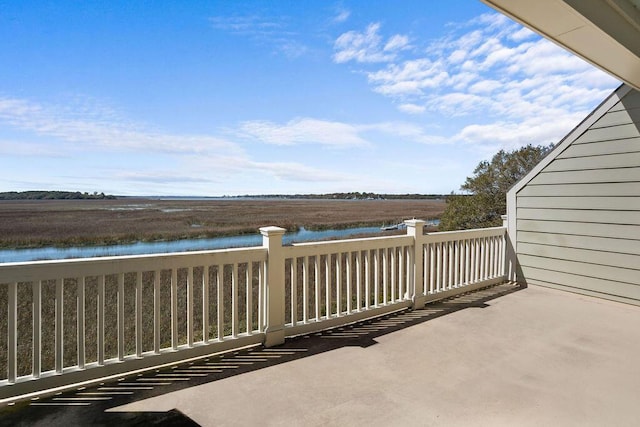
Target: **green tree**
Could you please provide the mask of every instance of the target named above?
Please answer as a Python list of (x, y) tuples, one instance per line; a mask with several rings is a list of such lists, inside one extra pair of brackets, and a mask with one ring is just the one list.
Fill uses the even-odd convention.
[(553, 144), (546, 146), (534, 146), (530, 144), (517, 150), (509, 152), (502, 150), (495, 154), (490, 161), (483, 161), (478, 164), (471, 177), (467, 177), (466, 182), (460, 187), (464, 194), (452, 194), (447, 197), (447, 206), (442, 216), (439, 229), (443, 231), (501, 226), (501, 215), (506, 214), (506, 194), (508, 190), (542, 160), (553, 147)]

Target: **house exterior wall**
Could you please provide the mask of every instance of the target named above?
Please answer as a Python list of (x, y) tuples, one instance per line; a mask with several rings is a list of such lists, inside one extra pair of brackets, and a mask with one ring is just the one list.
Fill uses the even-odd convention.
[(623, 85), (557, 146), (543, 162), (510, 191), (508, 198), (510, 219), (509, 226), (518, 266), (517, 273), (518, 280), (527, 284), (543, 285), (640, 305), (640, 92)]

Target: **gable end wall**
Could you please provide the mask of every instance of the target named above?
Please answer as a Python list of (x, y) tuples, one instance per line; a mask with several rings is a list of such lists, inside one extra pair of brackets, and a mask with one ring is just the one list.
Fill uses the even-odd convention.
[(640, 305), (640, 92), (623, 86), (616, 91), (620, 98), (611, 97), (609, 103), (604, 103), (580, 126), (561, 143), (559, 147), (509, 193), (510, 232), (517, 256), (518, 280), (527, 284), (543, 285)]

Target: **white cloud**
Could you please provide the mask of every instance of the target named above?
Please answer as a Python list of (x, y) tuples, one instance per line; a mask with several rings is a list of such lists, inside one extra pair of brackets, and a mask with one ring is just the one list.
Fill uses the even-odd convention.
[(458, 37), (451, 37), (453, 36), (446, 37), (440, 40), (433, 41), (427, 48), (427, 53), (431, 54), (434, 53), (438, 55), (444, 51), (455, 49), (457, 51), (464, 52), (465, 56), (473, 53), (474, 48), (484, 41), (483, 31), (477, 30), (473, 30), (473, 31), (463, 34)]
[[(77, 176), (65, 176), (67, 162), (80, 162), (74, 172), (82, 176), (83, 185), (121, 194), (235, 194), (268, 192), (266, 185), (277, 185), (280, 192), (309, 191), (313, 188), (317, 192), (369, 181), (361, 176), (334, 169), (332, 165), (308, 159), (302, 162), (271, 160), (262, 149), (259, 161), (252, 159), (253, 152), (245, 152), (240, 144), (214, 135), (186, 135), (162, 133), (131, 122), (110, 111), (91, 107), (90, 103), (59, 105), (50, 105), (14, 98), (0, 98), (0, 122), (4, 128), (17, 130), (17, 139), (0, 139), (0, 153), (12, 156), (44, 157), (52, 159), (49, 175), (54, 175), (46, 185), (64, 186), (66, 182), (77, 180)], [(361, 125), (302, 118), (281, 125), (264, 121), (245, 122), (234, 134), (257, 139), (270, 144), (291, 144), (314, 143), (332, 147), (360, 147), (369, 145), (363, 134), (369, 132), (396, 132), (412, 133), (409, 129), (391, 126)], [(20, 182), (4, 178), (5, 185), (12, 185), (24, 188), (46, 188), (40, 182)], [(126, 160), (114, 168), (114, 159)], [(109, 184), (104, 184), (104, 176), (110, 177)], [(2, 173), (11, 174), (6, 168)], [(119, 190), (109, 190), (110, 186)]]
[(211, 179), (200, 175), (198, 176), (176, 173), (171, 173), (156, 171), (114, 171), (110, 175), (111, 179), (120, 180), (130, 182), (139, 182), (160, 184), (177, 183), (204, 183), (219, 182), (219, 179)]
[(62, 158), (68, 156), (67, 150), (62, 147), (53, 147), (49, 144), (44, 144), (39, 142), (4, 140), (0, 140), (0, 154), (8, 156), (40, 157), (53, 158)]
[(419, 105), (410, 103), (406, 103), (398, 106), (399, 110), (409, 114), (419, 114), (423, 113), (426, 109), (426, 107), (422, 105)]
[(555, 143), (585, 117), (584, 111), (557, 116), (553, 114), (548, 114), (538, 117), (531, 117), (519, 122), (507, 121), (498, 121), (488, 124), (473, 124), (465, 127), (452, 137), (453, 140), (482, 146), (490, 152), (494, 152), (502, 148), (515, 149), (527, 144), (544, 144)]
[(283, 124), (279, 124), (268, 121), (251, 121), (242, 123), (239, 130), (241, 135), (247, 136), (268, 144), (281, 145), (316, 144), (337, 148), (342, 148), (368, 145), (368, 142), (359, 135), (357, 127), (346, 123), (327, 121), (310, 118), (298, 118)]
[(274, 53), (282, 54), (289, 58), (296, 58), (303, 55), (308, 51), (308, 47), (300, 41), (302, 37), (296, 32), (290, 29), (289, 19), (283, 16), (273, 17), (267, 17), (256, 15), (250, 15), (248, 16), (218, 16), (210, 17), (209, 21), (214, 29), (227, 32), (235, 35), (249, 38), (257, 44), (269, 46), (273, 48)]
[(205, 135), (176, 135), (164, 133), (117, 117), (111, 112), (104, 114), (100, 107), (93, 109), (84, 105), (78, 108), (74, 105), (69, 106), (49, 105), (16, 98), (0, 98), (0, 121), (19, 129), (31, 132), (41, 136), (50, 137), (85, 148), (98, 148), (109, 151), (142, 150), (159, 153), (191, 153), (214, 152), (239, 153), (239, 147), (235, 144), (222, 139)]
[[(241, 188), (253, 188), (251, 183), (279, 181), (282, 188), (304, 188), (301, 183), (307, 183), (318, 191), (358, 184), (362, 187), (372, 185), (376, 178), (334, 169), (331, 163), (317, 163), (311, 158), (303, 162), (271, 161), (262, 149), (259, 161), (252, 158), (254, 151), (246, 152), (242, 147), (242, 141), (257, 140), (267, 144), (289, 145), (314, 144), (332, 148), (371, 148), (382, 141), (412, 142), (429, 144), (445, 142), (441, 137), (430, 135), (420, 126), (409, 122), (348, 123), (310, 118), (299, 118), (281, 124), (269, 121), (251, 121), (242, 123), (233, 131), (221, 129), (228, 137), (223, 138), (216, 135), (192, 135), (164, 133), (132, 122), (108, 109), (92, 108), (90, 102), (72, 103), (65, 106), (39, 103), (15, 98), (0, 98), (0, 121), (5, 128), (17, 130), (18, 138), (0, 140), (0, 151), (12, 156), (48, 157), (73, 162), (81, 158), (81, 168), (76, 171), (89, 183), (95, 186), (100, 183), (99, 176), (107, 176), (122, 189), (115, 192), (126, 194), (138, 192), (158, 194), (180, 193), (205, 194), (233, 192), (242, 192)], [(68, 179), (59, 174), (65, 170), (64, 163), (55, 161), (59, 180)], [(113, 164), (118, 158), (126, 161), (114, 169)]]
[[(421, 50), (417, 48), (402, 53), (403, 58), (398, 57), (359, 71), (366, 75), (372, 90), (397, 101), (399, 110), (408, 114), (429, 114), (429, 117), (454, 118), (462, 130), (443, 137), (453, 142), (465, 142), (493, 146), (499, 141), (502, 146), (557, 141), (574, 126), (618, 84), (616, 80), (555, 45), (499, 14), (489, 13), (460, 24), (450, 25), (451, 33), (439, 40), (431, 41)], [(378, 45), (385, 36), (378, 25), (374, 31)], [(420, 40), (411, 40), (414, 45)]]
[(478, 113), (484, 111), (489, 107), (491, 107), (489, 100), (485, 97), (470, 93), (452, 91), (426, 103), (427, 109), (436, 110), (448, 116), (463, 116)]
[(499, 30), (497, 31), (511, 30), (516, 27), (516, 24), (507, 17), (506, 15), (498, 13), (485, 13), (469, 21), (467, 25), (479, 24), (482, 26), (491, 30)]
[(539, 39), (538, 41), (521, 45), (520, 49), (511, 56), (508, 61), (503, 62), (505, 70), (508, 74), (516, 76), (521, 73), (527, 76), (533, 76), (541, 74), (548, 75), (566, 75), (566, 78), (571, 78), (571, 73), (582, 72), (593, 67), (573, 54), (570, 54), (554, 44), (544, 39)]
[(277, 50), (283, 54), (288, 58), (293, 59), (301, 56), (308, 52), (308, 47), (301, 43), (294, 40), (283, 39), (279, 42), (277, 46)]
[(395, 59), (397, 51), (403, 50), (409, 48), (409, 40), (406, 36), (397, 34), (390, 37), (383, 46), (383, 39), (378, 33), (381, 27), (380, 23), (370, 23), (364, 32), (350, 31), (344, 33), (337, 38), (334, 44), (334, 60), (337, 64), (352, 61), (363, 63), (388, 62)]
[(385, 122), (363, 125), (359, 125), (358, 128), (363, 132), (369, 132), (373, 131), (378, 132), (406, 141), (415, 142), (423, 144), (440, 144), (448, 142), (445, 138), (427, 133), (423, 127), (417, 124), (409, 122)]
[[(443, 143), (444, 138), (426, 133), (422, 127), (416, 124), (407, 122), (383, 122), (359, 124), (326, 121), (310, 118), (299, 118), (283, 124), (278, 124), (268, 121), (254, 121), (242, 123), (236, 132), (239, 136), (254, 139), (267, 144), (286, 146), (306, 144), (315, 144), (333, 148), (343, 149), (367, 146), (372, 148), (377, 140), (386, 140), (390, 136), (408, 141), (426, 144)], [(416, 113), (424, 107), (405, 105), (404, 109), (413, 109)]]
[(333, 19), (334, 24), (335, 23), (342, 23), (346, 21), (347, 21), (351, 14), (352, 13), (348, 10), (344, 9), (339, 9), (341, 10), (338, 10), (336, 15)]
[(409, 44), (409, 38), (404, 35), (400, 35), (396, 34), (389, 39), (385, 45), (383, 49), (384, 51), (391, 52), (399, 50), (404, 50), (410, 47)]
[(496, 80), (482, 80), (475, 83), (468, 88), (469, 92), (477, 94), (478, 93), (482, 93), (487, 94), (493, 92), (493, 91), (502, 87), (502, 83)]
[(445, 83), (450, 77), (441, 61), (432, 61), (427, 58), (421, 58), (414, 60), (406, 61), (401, 65), (392, 64), (382, 70), (368, 73), (368, 81), (374, 84), (374, 90), (382, 94), (392, 96), (415, 95), (424, 93), (425, 89), (431, 88), (435, 88)]
[(335, 172), (308, 166), (299, 163), (287, 162), (280, 162), (268, 163), (252, 162), (250, 165), (252, 169), (267, 173), (279, 179), (291, 181), (314, 182), (334, 182), (353, 181), (356, 177), (352, 175), (339, 172)]
[(520, 42), (529, 38), (533, 38), (537, 35), (532, 31), (525, 27), (521, 28), (515, 32), (511, 33), (509, 36), (510, 39), (516, 42)]
[(463, 49), (459, 49), (454, 51), (450, 54), (448, 58), (448, 62), (452, 64), (457, 64), (463, 62), (466, 58), (468, 54), (469, 53), (465, 50)]
[(239, 34), (252, 35), (270, 33), (282, 27), (282, 23), (278, 21), (254, 15), (251, 16), (220, 16), (210, 17), (209, 20), (213, 28)]

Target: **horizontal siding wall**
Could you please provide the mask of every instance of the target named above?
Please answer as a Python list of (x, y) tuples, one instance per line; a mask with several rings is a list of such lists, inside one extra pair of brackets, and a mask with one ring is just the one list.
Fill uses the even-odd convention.
[(636, 304), (640, 304), (640, 93), (631, 90), (624, 98), (603, 114), (583, 133), (572, 142), (516, 194), (516, 206), (517, 252), (522, 277), (527, 283), (549, 286)]

